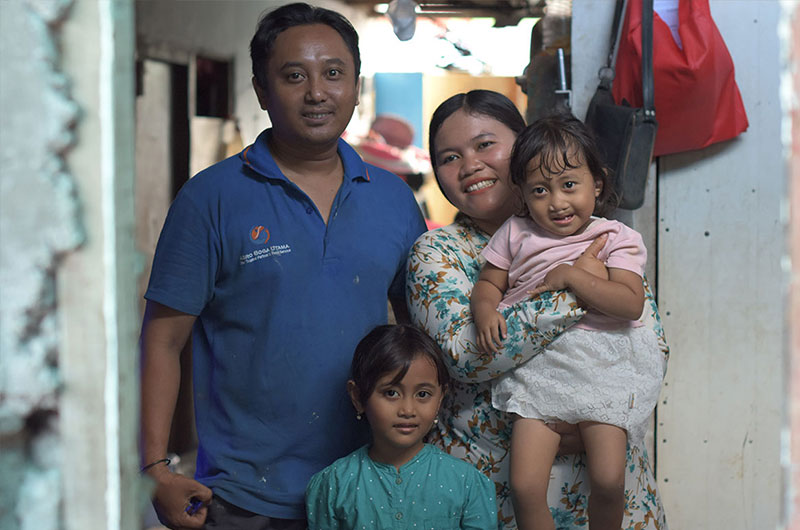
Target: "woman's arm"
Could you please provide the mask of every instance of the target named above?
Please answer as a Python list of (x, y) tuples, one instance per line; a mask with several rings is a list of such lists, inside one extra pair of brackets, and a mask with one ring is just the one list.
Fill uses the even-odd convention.
[(504, 310), (508, 337), (498, 353), (485, 354), (477, 348), (475, 327), (470, 309), (469, 297), (482, 265), (479, 254), (486, 242), (485, 238), (456, 224), (422, 234), (412, 248), (409, 259), (406, 287), (408, 304), (412, 322), (426, 330), (452, 359), (451, 375), (459, 381), (473, 383), (491, 380), (523, 363), (539, 353), (562, 332), (577, 321), (585, 313), (577, 304), (574, 296), (565, 292), (548, 293), (535, 300), (527, 300)]

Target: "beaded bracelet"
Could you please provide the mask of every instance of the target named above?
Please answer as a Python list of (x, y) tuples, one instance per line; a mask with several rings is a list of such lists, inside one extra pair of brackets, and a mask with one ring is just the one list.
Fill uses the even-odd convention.
[(153, 462), (144, 466), (140, 469), (140, 473), (144, 473), (147, 470), (161, 463), (165, 463), (168, 467), (171, 461), (169, 458), (164, 458)]

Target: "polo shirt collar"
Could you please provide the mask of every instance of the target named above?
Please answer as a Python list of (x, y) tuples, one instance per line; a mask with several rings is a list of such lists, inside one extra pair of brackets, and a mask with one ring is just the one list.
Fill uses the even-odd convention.
[[(268, 146), (268, 139), (273, 129), (269, 128), (261, 132), (254, 143), (244, 149), (239, 155), (243, 163), (257, 173), (267, 178), (288, 181), (288, 180), (276, 164)], [(366, 182), (370, 181), (369, 169), (355, 149), (341, 138), (338, 141), (338, 153), (342, 161), (346, 180), (353, 181), (360, 180)]]

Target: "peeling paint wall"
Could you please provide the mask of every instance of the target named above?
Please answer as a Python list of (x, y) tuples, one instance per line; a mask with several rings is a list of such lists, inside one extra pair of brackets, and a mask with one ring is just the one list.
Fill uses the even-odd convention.
[(0, 79), (0, 169), (0, 375), (0, 492), (0, 528), (58, 528), (62, 487), (60, 467), (62, 448), (58, 423), (60, 389), (62, 382), (59, 358), (58, 308), (55, 277), (62, 255), (77, 248), (85, 238), (75, 194), (75, 182), (63, 158), (75, 142), (74, 128), (80, 111), (70, 95), (67, 77), (62, 72), (59, 48), (60, 30), (72, 4), (71, 0), (0, 2), (0, 58), (3, 70)]
[(137, 528), (144, 499), (136, 465), (137, 396), (135, 350), (138, 322), (134, 300), (137, 257), (133, 248), (133, 8), (129, 1), (16, 0), (0, 2), (0, 265), (0, 523), (0, 529), (93, 529)]

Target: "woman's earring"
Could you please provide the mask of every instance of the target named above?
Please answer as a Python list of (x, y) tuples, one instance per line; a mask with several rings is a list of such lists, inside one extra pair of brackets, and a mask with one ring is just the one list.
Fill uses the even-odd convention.
[(356, 417), (356, 419), (360, 421), (362, 418), (362, 414), (361, 412), (357, 412)]
[(438, 425), (439, 422), (438, 417), (434, 419), (433, 423), (436, 425)]

